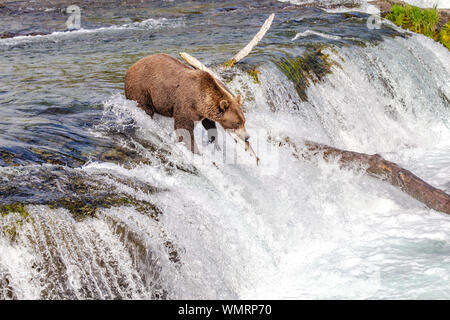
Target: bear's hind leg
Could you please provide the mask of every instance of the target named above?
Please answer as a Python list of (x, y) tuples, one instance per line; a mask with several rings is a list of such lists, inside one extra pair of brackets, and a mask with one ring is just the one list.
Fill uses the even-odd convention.
[(138, 107), (145, 111), (148, 116), (153, 117), (155, 110), (151, 97), (149, 94), (147, 94), (143, 96), (137, 101), (138, 103)]

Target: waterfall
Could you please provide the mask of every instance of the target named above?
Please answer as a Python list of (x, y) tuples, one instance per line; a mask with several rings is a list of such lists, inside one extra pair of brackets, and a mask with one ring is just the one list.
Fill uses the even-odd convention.
[[(301, 148), (303, 138), (358, 152), (378, 153), (414, 172), (437, 187), (450, 191), (450, 53), (443, 46), (421, 35), (384, 37), (383, 41), (347, 46), (328, 46), (322, 50), (332, 62), (330, 73), (315, 81), (308, 82), (303, 100), (295, 85), (272, 59), (258, 65), (259, 84), (239, 65), (233, 70), (227, 85), (235, 92), (243, 95), (248, 130), (255, 150), (261, 159), (260, 167), (219, 128), (219, 151), (206, 144), (203, 127), (196, 125), (195, 134), (202, 155), (193, 155), (174, 140), (173, 120), (156, 115), (153, 120), (118, 91), (103, 101), (100, 122), (88, 129), (94, 137), (112, 139), (117, 149), (76, 169), (57, 164), (1, 167), (1, 191), (8, 200), (23, 201), (26, 213), (11, 212), (0, 220), (0, 299), (121, 299), (361, 298), (450, 298), (450, 238), (448, 217), (425, 206), (389, 184), (320, 160), (310, 163), (297, 158), (290, 147), (277, 143), (287, 138)], [(70, 209), (71, 203), (82, 204), (84, 209)], [(118, 161), (125, 154), (128, 162)]]

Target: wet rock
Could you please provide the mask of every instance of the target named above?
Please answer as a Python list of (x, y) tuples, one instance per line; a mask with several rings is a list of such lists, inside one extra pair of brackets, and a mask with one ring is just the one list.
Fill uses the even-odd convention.
[(124, 184), (147, 194), (151, 194), (162, 191), (153, 186), (140, 182), (121, 179), (108, 174), (100, 175), (88, 175), (75, 170), (55, 166), (37, 168), (29, 172), (23, 173), (29, 177), (24, 181), (22, 174), (3, 174), (0, 180), (0, 202), (5, 205), (0, 207), (0, 213), (5, 216), (9, 212), (17, 212), (24, 214), (25, 206), (30, 204), (47, 205), (53, 208), (63, 208), (68, 210), (76, 220), (80, 221), (90, 217), (95, 217), (100, 208), (107, 208), (125, 206), (133, 207), (138, 211), (151, 217), (157, 221), (161, 212), (156, 205), (148, 201), (136, 199), (133, 195), (122, 193), (115, 184)]
[(12, 286), (11, 285), (10, 274), (0, 269), (0, 300), (17, 300), (18, 298)]

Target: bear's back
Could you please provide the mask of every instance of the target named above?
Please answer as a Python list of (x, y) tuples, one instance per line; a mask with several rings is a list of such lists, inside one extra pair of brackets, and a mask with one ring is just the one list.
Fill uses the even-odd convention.
[(137, 101), (143, 108), (148, 107), (154, 108), (157, 113), (168, 116), (172, 116), (175, 106), (182, 107), (188, 105), (192, 105), (194, 100), (201, 100), (200, 81), (205, 72), (191, 68), (169, 55), (165, 54), (156, 54), (142, 58), (130, 67), (125, 78), (125, 94), (127, 99)]
[(139, 89), (143, 89), (142, 87), (148, 87), (156, 83), (163, 83), (170, 86), (172, 82), (178, 82), (178, 79), (183, 76), (183, 73), (193, 70), (178, 60), (166, 54), (153, 54), (155, 55), (148, 56), (141, 59), (131, 66), (128, 71), (125, 78), (125, 92), (130, 91), (134, 88)]

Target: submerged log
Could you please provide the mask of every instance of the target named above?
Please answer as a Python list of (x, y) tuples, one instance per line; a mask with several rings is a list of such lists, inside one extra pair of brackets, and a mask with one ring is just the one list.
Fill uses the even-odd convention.
[(339, 149), (322, 144), (309, 141), (304, 141), (304, 150), (299, 150), (296, 145), (291, 143), (287, 137), (282, 144), (287, 144), (294, 148), (296, 155), (301, 157), (307, 160), (311, 160), (315, 157), (322, 157), (326, 162), (337, 161), (341, 168), (348, 168), (353, 169), (357, 166), (366, 172), (370, 176), (389, 182), (390, 184), (399, 188), (410, 196), (423, 203), (430, 208), (450, 215), (450, 195), (439, 189), (432, 186), (418, 177), (408, 170), (401, 167), (397, 164), (386, 160), (378, 154), (372, 155)]

